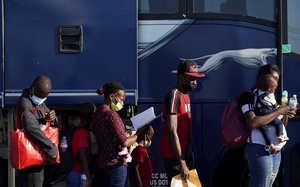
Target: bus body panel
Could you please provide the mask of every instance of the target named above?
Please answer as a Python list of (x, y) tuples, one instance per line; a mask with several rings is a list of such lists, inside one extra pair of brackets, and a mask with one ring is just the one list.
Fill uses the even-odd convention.
[[(137, 30), (137, 23), (136, 2), (127, 0), (119, 1), (93, 1), (87, 3), (83, 1), (48, 1), (26, 0), (21, 2), (14, 0), (5, 0), (4, 5), (4, 26), (3, 30), (4, 41), (2, 69), (0, 76), (3, 83), (1, 87), (2, 106), (15, 105), (17, 99), (25, 87), (29, 87), (35, 77), (40, 74), (47, 74), (53, 80), (53, 91), (48, 99), (47, 104), (54, 107), (62, 105), (77, 105), (85, 101), (92, 101), (98, 104), (100, 100), (94, 91), (106, 82), (115, 80), (123, 83), (127, 93), (126, 104), (137, 106), (140, 112), (153, 106), (157, 115), (161, 114), (162, 104), (167, 91), (176, 85), (176, 69), (180, 59), (196, 59), (206, 77), (199, 79), (197, 89), (191, 93), (193, 120), (193, 139), (196, 162), (196, 166), (203, 186), (218, 186), (214, 181), (221, 181), (219, 173), (232, 178), (230, 182), (237, 183), (244, 182), (240, 170), (231, 173), (235, 159), (224, 145), (220, 135), (220, 122), (223, 111), (228, 101), (243, 91), (254, 85), (258, 68), (265, 63), (276, 63), (277, 33), (275, 28), (239, 21), (182, 19), (184, 20), (147, 20), (139, 21)], [(163, 160), (160, 155), (160, 140), (162, 133), (162, 118), (157, 118), (152, 123), (155, 129), (155, 135), (149, 153), (154, 167), (154, 171), (151, 181), (152, 186), (165, 185), (166, 181)], [(64, 54), (59, 52), (59, 26), (83, 26), (83, 51), (75, 54)], [(300, 132), (299, 120), (291, 120), (287, 129), (290, 138), (283, 152), (284, 186), (290, 186), (290, 167), (293, 163), (290, 159), (291, 153), (300, 143), (297, 132)], [(300, 85), (296, 84), (299, 66), (299, 61), (285, 56), (283, 63), (283, 89), (288, 90), (290, 94), (297, 94)]]
[[(106, 82), (116, 80), (122, 83), (132, 95), (128, 98), (128, 102), (136, 103), (137, 76), (136, 49), (137, 38), (136, 40), (137, 25), (136, 2), (127, 0), (123, 1), (116, 0), (110, 1), (92, 1), (88, 3), (81, 1), (39, 1), (35, 0), (31, 1), (26, 0), (21, 2), (14, 0), (4, 2), (5, 18), (4, 17), (5, 30), (5, 88), (3, 88), (7, 94), (6, 100), (5, 104), (14, 104), (17, 98), (14, 94), (21, 92), (23, 88), (28, 87), (36, 76), (42, 74), (46, 74), (52, 79), (53, 85), (53, 93), (60, 93), (55, 99), (49, 99), (48, 104), (59, 104), (61, 100), (69, 104), (77, 104), (79, 101), (78, 97), (89, 99), (84, 93), (92, 95), (101, 86)], [(83, 36), (83, 48), (82, 52), (72, 54), (59, 52), (59, 28), (62, 26), (82, 26)], [(74, 93), (75, 96), (67, 96), (66, 92)]]
[[(237, 177), (234, 183), (247, 183), (247, 176), (242, 176), (245, 168), (240, 168), (236, 171), (227, 170), (231, 168), (221, 168), (222, 162), (228, 162), (227, 167), (232, 167), (235, 163), (234, 157), (229, 158), (229, 160), (223, 161), (227, 149), (222, 142), (220, 132), (220, 124), (222, 113), (228, 101), (243, 91), (250, 88), (254, 85), (258, 68), (262, 65), (268, 63), (276, 63), (276, 53), (274, 56), (274, 49), (276, 52), (276, 30), (273, 28), (250, 23), (246, 23), (237, 21), (206, 20), (188, 21), (188, 27), (185, 25), (178, 26), (179, 21), (157, 21), (156, 25), (154, 20), (140, 22), (139, 29), (144, 32), (139, 34), (140, 53), (139, 66), (139, 103), (142, 108), (146, 108), (152, 105), (156, 106), (156, 113), (160, 113), (165, 95), (167, 91), (176, 85), (176, 73), (171, 72), (177, 69), (178, 62), (181, 58), (188, 59), (192, 59), (209, 55), (221, 54), (229, 51), (234, 50), (236, 54), (246, 49), (257, 49), (257, 53), (248, 58), (231, 58), (227, 57), (222, 59), (214, 58), (223, 62), (219, 67), (206, 72), (206, 77), (199, 79), (197, 89), (190, 94), (192, 103), (193, 123), (193, 138), (196, 160), (196, 166), (203, 186), (217, 186), (214, 181), (219, 181), (216, 170), (228, 171), (228, 175), (232, 177)], [(284, 88), (297, 94), (298, 87), (294, 87), (292, 74), (298, 69), (298, 65), (291, 59), (284, 58), (284, 62), (283, 67), (285, 72), (283, 76), (284, 82)], [(284, 168), (285, 171), (289, 170), (290, 163), (288, 161), (290, 149), (300, 140), (292, 133), (293, 138), (287, 143), (283, 156)], [(158, 142), (152, 148), (156, 154), (160, 152), (160, 143), (162, 124), (162, 120), (155, 120), (154, 124), (157, 131), (154, 142)], [(142, 36), (148, 26), (150, 30), (166, 30), (160, 37)], [(159, 161), (155, 158), (156, 172), (163, 172), (163, 161), (160, 157)], [(203, 66), (207, 63), (209, 58), (197, 59), (199, 65)], [(289, 172), (287, 172), (284, 181), (285, 185), (289, 187)], [(288, 132), (292, 129), (298, 128), (292, 120), (289, 125)], [(257, 64), (251, 67), (244, 61), (252, 61)], [(143, 55), (143, 49), (147, 52), (151, 50), (151, 55)], [(269, 54), (264, 53), (263, 49), (270, 49)], [(165, 37), (167, 41), (163, 41), (162, 37)], [(175, 26), (180, 31), (176, 32)], [(145, 43), (150, 44), (145, 47)], [(236, 173), (242, 170), (240, 174)]]
[[(249, 24), (240, 22), (204, 21), (197, 21), (188, 26), (189, 28), (177, 35), (171, 40), (148, 57), (139, 62), (139, 100), (147, 100), (151, 99), (160, 101), (164, 98), (164, 94), (173, 86), (176, 84), (176, 74), (170, 73), (176, 69), (180, 58), (195, 58), (218, 53), (229, 50), (236, 50), (247, 49), (276, 48), (276, 37), (274, 33), (274, 29), (253, 24)], [(255, 79), (255, 74), (257, 70), (257, 66), (250, 69), (245, 67), (238, 62), (231, 59), (222, 59), (223, 63), (218, 69), (208, 72), (205, 78), (200, 79), (197, 91), (192, 93), (193, 100), (222, 100), (226, 100), (234, 95), (238, 92), (251, 87)], [(275, 58), (270, 56), (265, 63), (276, 63)], [(208, 58), (198, 60), (198, 64), (202, 66)], [(141, 31), (144, 25), (138, 26)], [(250, 40), (248, 36), (255, 38)], [(159, 24), (157, 29), (159, 30)]]

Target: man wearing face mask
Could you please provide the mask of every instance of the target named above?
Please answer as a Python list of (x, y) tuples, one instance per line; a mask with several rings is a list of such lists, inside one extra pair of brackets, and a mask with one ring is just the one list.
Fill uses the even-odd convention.
[[(57, 149), (54, 143), (45, 135), (41, 129), (41, 126), (46, 124), (46, 121), (49, 121), (53, 124), (57, 122), (56, 114), (54, 110), (50, 110), (44, 103), (52, 88), (52, 84), (50, 78), (44, 75), (39, 75), (33, 82), (32, 87), (24, 89), (22, 94), (17, 104), (17, 111), (18, 109), (17, 118), (22, 122), (25, 132), (35, 144), (42, 148), (48, 155), (49, 160), (48, 158), (47, 162), (51, 163), (55, 161), (57, 156)], [(41, 166), (35, 166), (26, 168), (18, 171), (17, 185), (21, 187), (33, 186), (38, 187), (42, 187), (44, 178), (44, 168), (41, 164)], [(14, 154), (14, 150), (10, 150), (13, 152), (10, 154)], [(22, 113), (23, 115), (21, 120)]]
[(161, 146), (161, 154), (164, 159), (165, 165), (165, 169), (168, 176), (168, 184), (169, 186), (173, 177), (181, 173), (181, 178), (185, 180), (189, 178), (189, 169), (192, 169), (191, 161), (187, 159), (188, 148), (190, 148), (192, 135), (191, 134), (192, 124), (192, 120), (189, 93), (196, 88), (197, 84), (197, 78), (206, 76), (198, 72), (198, 64), (194, 61), (189, 60), (185, 60), (180, 62), (177, 71), (177, 83), (176, 87), (170, 90), (167, 94), (164, 101), (163, 106), (163, 132)]
[(124, 187), (126, 183), (127, 175), (128, 174), (127, 167), (126, 159), (124, 159), (127, 155), (119, 155), (123, 147), (127, 148), (136, 143), (137, 137), (142, 131), (143, 129), (137, 131), (135, 135), (131, 136), (127, 136), (127, 133), (125, 131), (125, 126), (121, 118), (117, 112), (123, 108), (124, 103), (126, 96), (124, 87), (119, 82), (114, 81), (106, 83), (102, 88), (100, 88), (96, 91), (100, 95), (104, 95), (104, 100), (101, 105), (97, 109), (92, 120), (92, 127), (98, 146), (97, 161), (96, 166), (97, 170), (95, 174), (93, 182), (93, 186), (116, 186)]

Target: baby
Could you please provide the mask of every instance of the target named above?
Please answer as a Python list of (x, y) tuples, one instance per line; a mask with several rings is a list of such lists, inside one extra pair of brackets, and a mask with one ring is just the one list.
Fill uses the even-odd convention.
[[(254, 111), (256, 115), (261, 116), (259, 115), (264, 115), (270, 113), (278, 108), (278, 105), (274, 94), (277, 87), (277, 82), (273, 76), (271, 75), (266, 75), (266, 76), (261, 82), (260, 89), (257, 89), (254, 93)], [(283, 134), (283, 125), (284, 125), (279, 118), (276, 118), (271, 122), (268, 124), (276, 127), (276, 133), (278, 137), (278, 140), (281, 142), (289, 140), (289, 138)], [(268, 127), (266, 126), (261, 126), (263, 127), (259, 127), (260, 132), (261, 132), (265, 140), (267, 145), (270, 145), (271, 151), (272, 153), (276, 152), (276, 149), (272, 143), (271, 145), (270, 138), (266, 132), (266, 131)]]

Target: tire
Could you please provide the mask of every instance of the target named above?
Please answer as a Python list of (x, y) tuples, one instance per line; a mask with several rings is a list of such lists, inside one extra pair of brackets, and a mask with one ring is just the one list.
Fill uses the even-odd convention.
[(250, 186), (251, 182), (250, 173), (248, 166), (247, 166), (242, 173), (240, 180), (240, 187), (251, 187), (251, 184)]
[(234, 149), (229, 149), (224, 155), (218, 164), (215, 171), (212, 184), (213, 187), (227, 186), (230, 187), (248, 187), (250, 183), (250, 178), (249, 171), (246, 160), (244, 159), (243, 146), (242, 148)]

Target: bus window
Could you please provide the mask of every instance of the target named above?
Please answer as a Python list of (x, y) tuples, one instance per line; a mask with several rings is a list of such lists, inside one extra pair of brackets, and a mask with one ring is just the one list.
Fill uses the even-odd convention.
[(194, 3), (194, 13), (224, 13), (229, 14), (244, 15), (246, 11), (245, 1), (243, 0), (219, 0), (212, 1), (208, 0), (195, 0)]
[(152, 20), (173, 19), (206, 19), (215, 18), (239, 20), (244, 21), (251, 20), (260, 24), (265, 23), (272, 23), (272, 24), (276, 22), (276, 0), (162, 0), (138, 0), (139, 20), (148, 19)]
[(288, 22), (287, 20), (288, 26), (287, 24), (288, 39), (288, 43), (291, 44), (292, 50), (292, 52), (297, 54), (300, 55), (300, 20), (299, 18), (300, 14), (299, 10), (300, 2), (299, 0), (291, 0), (287, 1), (287, 16)]
[(213, 0), (215, 1), (207, 0), (194, 0), (193, 5), (193, 12), (196, 13), (217, 13), (228, 14), (246, 16), (254, 17), (256, 18), (263, 19), (275, 22), (276, 16), (275, 6), (276, 4), (276, 0), (262, 0), (264, 1), (258, 0)]
[(144, 13), (150, 14), (169, 13), (179, 13), (179, 0), (143, 0), (139, 0), (139, 4), (138, 5), (139, 9), (139, 13), (145, 14)]

